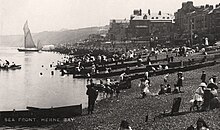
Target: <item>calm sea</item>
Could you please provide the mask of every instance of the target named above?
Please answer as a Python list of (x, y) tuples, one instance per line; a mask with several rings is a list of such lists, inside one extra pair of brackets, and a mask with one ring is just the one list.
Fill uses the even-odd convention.
[[(75, 79), (71, 76), (61, 76), (59, 71), (54, 69), (56, 67), (50, 67), (50, 64), (54, 64), (52, 65), (55, 66), (57, 61), (62, 59), (65, 55), (62, 55), (50, 52), (18, 52), (17, 48), (5, 47), (0, 47), (0, 60), (7, 60), (11, 62), (16, 62), (14, 63), (19, 64), (23, 67), (17, 70), (0, 70), (0, 111), (5, 110), (12, 110), (14, 109), (19, 110), (24, 109), (28, 106), (41, 107), (50, 107), (65, 106), (77, 104), (83, 104), (83, 107), (87, 107), (87, 97), (85, 93), (86, 91), (86, 86), (87, 82), (83, 79)], [(54, 71), (54, 75), (51, 75), (51, 71)], [(41, 73), (44, 75), (40, 76), (40, 74)]]

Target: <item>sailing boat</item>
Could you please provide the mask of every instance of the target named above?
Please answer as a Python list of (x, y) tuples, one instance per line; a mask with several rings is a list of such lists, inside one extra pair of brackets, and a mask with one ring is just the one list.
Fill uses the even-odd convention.
[(18, 51), (39, 51), (39, 50), (35, 45), (33, 40), (32, 37), (30, 30), (28, 27), (28, 21), (25, 22), (27, 23), (25, 23), (23, 28), (24, 32), (24, 48), (18, 48)]

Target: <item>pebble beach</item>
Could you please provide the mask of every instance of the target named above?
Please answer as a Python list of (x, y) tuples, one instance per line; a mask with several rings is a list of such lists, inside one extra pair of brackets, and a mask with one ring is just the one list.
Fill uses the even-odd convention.
[[(108, 98), (97, 102), (95, 107), (94, 114), (88, 115), (87, 113), (87, 109), (84, 109), (82, 116), (76, 117), (71, 121), (58, 124), (49, 127), (52, 129), (58, 130), (62, 129), (81, 130), (115, 130), (119, 127), (121, 120), (125, 120), (129, 122), (132, 129), (135, 130), (183, 130), (191, 125), (195, 126), (198, 119), (200, 117), (204, 119), (210, 128), (214, 130), (220, 129), (220, 110), (218, 109), (202, 112), (189, 112), (190, 104), (189, 102), (192, 98), (193, 94), (198, 87), (201, 82), (200, 79), (203, 69), (206, 73), (208, 78), (215, 74), (218, 77), (220, 77), (220, 64), (217, 65), (203, 68), (185, 72), (183, 74), (184, 78), (182, 91), (183, 89), (184, 93), (174, 94), (170, 94), (155, 96), (148, 96), (141, 100), (141, 91), (138, 85), (141, 79), (133, 80), (131, 89), (127, 89), (120, 92), (119, 97)], [(182, 99), (179, 111), (181, 115), (173, 116), (161, 117), (160, 115), (163, 113), (170, 113), (174, 97), (181, 97)], [(150, 92), (155, 93), (159, 90), (159, 86), (163, 81), (163, 75), (158, 76), (150, 77), (151, 83)], [(177, 72), (169, 75), (168, 83), (170, 84), (172, 89), (177, 79)], [(219, 79), (216, 80), (219, 82)]]

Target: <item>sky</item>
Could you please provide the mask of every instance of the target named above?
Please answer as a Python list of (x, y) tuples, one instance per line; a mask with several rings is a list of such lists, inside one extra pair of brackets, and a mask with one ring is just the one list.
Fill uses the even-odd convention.
[[(146, 13), (148, 9), (156, 13), (160, 11), (173, 14), (182, 7), (182, 2), (186, 2), (188, 0), (0, 0), (0, 35), (23, 35), (23, 26), (26, 20), (28, 20), (29, 27), (32, 33), (36, 33), (44, 31), (57, 31), (65, 29), (72, 29), (83, 28), (87, 27), (108, 25), (111, 19), (129, 19), (130, 15), (132, 14), (134, 9), (142, 9), (142, 13)], [(194, 6), (198, 6), (207, 4), (214, 5), (220, 3), (219, 0), (190, 0), (194, 2)]]

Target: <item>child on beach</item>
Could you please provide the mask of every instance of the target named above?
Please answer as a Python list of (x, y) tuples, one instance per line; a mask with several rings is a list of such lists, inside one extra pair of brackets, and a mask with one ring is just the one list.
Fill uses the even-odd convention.
[(199, 78), (203, 81), (202, 82), (206, 83), (206, 74), (204, 70), (202, 72), (201, 78)]
[(147, 95), (151, 95), (151, 92), (149, 90), (149, 81), (144, 79), (141, 79), (141, 84), (140, 82), (139, 86), (141, 89), (142, 98), (143, 98)]
[(171, 88), (170, 84), (167, 84), (166, 89), (166, 93), (171, 93)]
[(179, 88), (179, 92), (181, 92), (181, 90), (180, 90), (182, 86), (183, 88), (183, 79), (184, 81), (183, 73), (182, 72), (178, 72), (177, 76), (178, 76), (177, 82), (176, 86)]
[(166, 85), (168, 81), (169, 74), (166, 74), (164, 77), (164, 84)]
[(166, 93), (166, 89), (164, 85), (162, 83), (160, 86), (160, 91), (159, 89), (158, 95), (161, 95)]
[(174, 85), (174, 91), (173, 89), (172, 93), (175, 94), (179, 93), (179, 88), (175, 83)]

